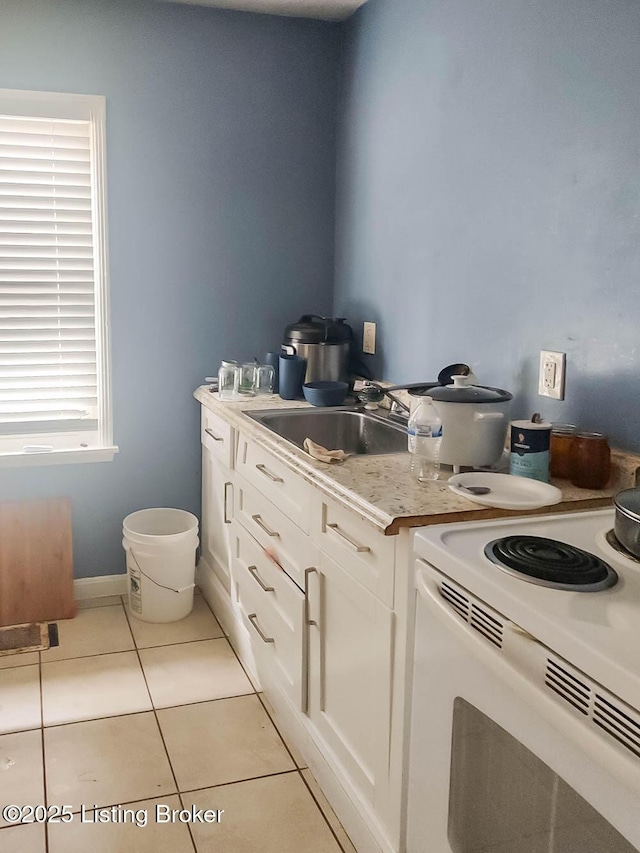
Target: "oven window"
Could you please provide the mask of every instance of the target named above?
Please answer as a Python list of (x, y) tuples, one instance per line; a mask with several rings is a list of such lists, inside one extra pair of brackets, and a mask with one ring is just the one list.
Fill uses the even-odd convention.
[(580, 796), (545, 764), (511, 735), (459, 696), (454, 703), (448, 830), (449, 842), (454, 853), (584, 853), (637, 853), (636, 848), (629, 843)]

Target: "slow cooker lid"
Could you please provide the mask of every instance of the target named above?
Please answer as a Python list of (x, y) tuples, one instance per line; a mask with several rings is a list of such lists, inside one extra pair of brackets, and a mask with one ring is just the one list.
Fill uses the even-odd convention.
[(624, 515), (636, 521), (640, 521), (640, 488), (630, 488), (620, 492), (614, 497), (613, 501), (616, 508)]

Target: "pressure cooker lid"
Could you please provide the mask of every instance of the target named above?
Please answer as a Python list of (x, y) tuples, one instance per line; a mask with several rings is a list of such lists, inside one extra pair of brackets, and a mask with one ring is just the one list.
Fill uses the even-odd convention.
[(352, 328), (344, 322), (344, 318), (325, 318), (318, 315), (303, 315), (298, 322), (288, 325), (285, 329), (284, 337), (285, 343), (298, 343), (303, 344), (348, 342), (353, 338)]
[(430, 391), (430, 395), (435, 402), (473, 403), (499, 403), (511, 400), (513, 395), (505, 390), (486, 386), (470, 385), (467, 376), (453, 376), (453, 384), (434, 388)]
[(620, 492), (614, 497), (613, 502), (616, 508), (624, 515), (636, 521), (640, 521), (640, 488), (630, 488)]

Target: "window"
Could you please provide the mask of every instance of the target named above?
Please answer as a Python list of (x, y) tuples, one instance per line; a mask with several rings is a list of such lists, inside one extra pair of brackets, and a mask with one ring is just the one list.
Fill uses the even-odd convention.
[(98, 461), (113, 458), (109, 362), (104, 133), (105, 102), (103, 97), (0, 90), (0, 465), (78, 461)]

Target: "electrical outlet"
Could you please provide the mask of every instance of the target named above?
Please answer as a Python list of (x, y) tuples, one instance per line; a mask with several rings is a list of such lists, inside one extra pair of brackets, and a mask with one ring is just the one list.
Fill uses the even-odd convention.
[(363, 352), (369, 354), (375, 354), (376, 348), (376, 323), (372, 322), (364, 322), (363, 341)]
[(564, 395), (566, 354), (562, 353), (550, 351), (540, 351), (539, 377), (538, 394), (555, 399), (564, 400)]

